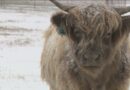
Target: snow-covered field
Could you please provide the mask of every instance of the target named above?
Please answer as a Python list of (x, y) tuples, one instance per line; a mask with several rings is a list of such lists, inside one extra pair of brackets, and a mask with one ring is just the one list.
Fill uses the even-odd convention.
[(49, 90), (49, 88), (46, 83), (41, 81), (40, 74), (40, 56), (42, 51), (43, 43), (42, 35), (43, 31), (47, 29), (48, 25), (50, 24), (49, 20), (50, 16), (50, 14), (43, 12), (29, 12), (29, 11), (22, 13), (18, 11), (0, 9), (0, 90)]

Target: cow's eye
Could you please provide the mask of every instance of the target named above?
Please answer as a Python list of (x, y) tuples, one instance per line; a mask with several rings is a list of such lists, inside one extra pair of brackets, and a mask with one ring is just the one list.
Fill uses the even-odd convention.
[(113, 33), (109, 32), (105, 34), (107, 35), (104, 36), (104, 39), (110, 39), (112, 35), (112, 34)]
[(76, 31), (75, 34), (76, 37), (79, 38), (81, 37), (81, 33), (78, 31)]
[(109, 38), (111, 37), (112, 33), (110, 32), (108, 33), (107, 33), (106, 37)]
[(112, 37), (112, 33), (108, 33), (104, 36), (103, 40), (104, 44), (108, 45), (111, 41)]
[(78, 41), (81, 40), (82, 36), (82, 32), (79, 30), (75, 29), (74, 33), (75, 35), (75, 37)]

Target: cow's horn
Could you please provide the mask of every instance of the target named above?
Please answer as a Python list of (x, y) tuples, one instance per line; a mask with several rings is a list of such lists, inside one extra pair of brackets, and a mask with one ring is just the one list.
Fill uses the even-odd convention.
[(72, 6), (64, 5), (55, 0), (50, 0), (51, 2), (64, 11), (68, 12), (73, 8), (76, 6)]
[(130, 6), (126, 6), (128, 7), (122, 7), (114, 8), (120, 15), (125, 14), (125, 13), (130, 12)]

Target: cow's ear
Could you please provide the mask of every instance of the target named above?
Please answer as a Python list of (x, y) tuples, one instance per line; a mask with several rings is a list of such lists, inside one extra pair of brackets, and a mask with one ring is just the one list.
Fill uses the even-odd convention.
[(56, 14), (52, 16), (51, 20), (52, 24), (56, 26), (57, 28), (57, 32), (61, 35), (65, 35), (66, 34), (65, 27), (67, 16), (67, 14), (65, 13), (60, 12), (62, 13), (56, 13)]
[(130, 16), (123, 16), (122, 18), (123, 26), (122, 24), (122, 29), (125, 30), (130, 33)]

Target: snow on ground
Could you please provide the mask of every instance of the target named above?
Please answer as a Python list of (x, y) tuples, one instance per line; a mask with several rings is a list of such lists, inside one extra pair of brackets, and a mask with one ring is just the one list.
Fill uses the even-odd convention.
[[(5, 10), (0, 10), (0, 27), (2, 26), (3, 28), (3, 26), (12, 28), (16, 27), (17, 29), (17, 27), (21, 28), (32, 29), (39, 29), (43, 28), (43, 24), (44, 22), (44, 27), (46, 27), (50, 24), (48, 24), (49, 22), (48, 18), (50, 17), (47, 13), (33, 12), (20, 13), (19, 11), (19, 13), (14, 11), (10, 12), (9, 10), (3, 11)], [(44, 17), (43, 15), (44, 13)]]
[(40, 61), (41, 47), (36, 46), (36, 47), (27, 46), (25, 47), (3, 47), (5, 48), (1, 49), (0, 54), (1, 55), (0, 58), (1, 58), (0, 63), (0, 90), (38, 90), (48, 90), (48, 86), (44, 83), (41, 81), (40, 74), (40, 67), (39, 63)]
[(43, 31), (49, 26), (50, 22), (49, 23), (50, 14), (41, 12), (25, 12), (23, 13), (11, 10), (6, 10), (0, 9), (0, 90), (49, 90), (49, 88), (47, 84), (45, 82), (41, 81), (40, 74), (40, 57), (42, 50), (43, 45), (42, 36)]

